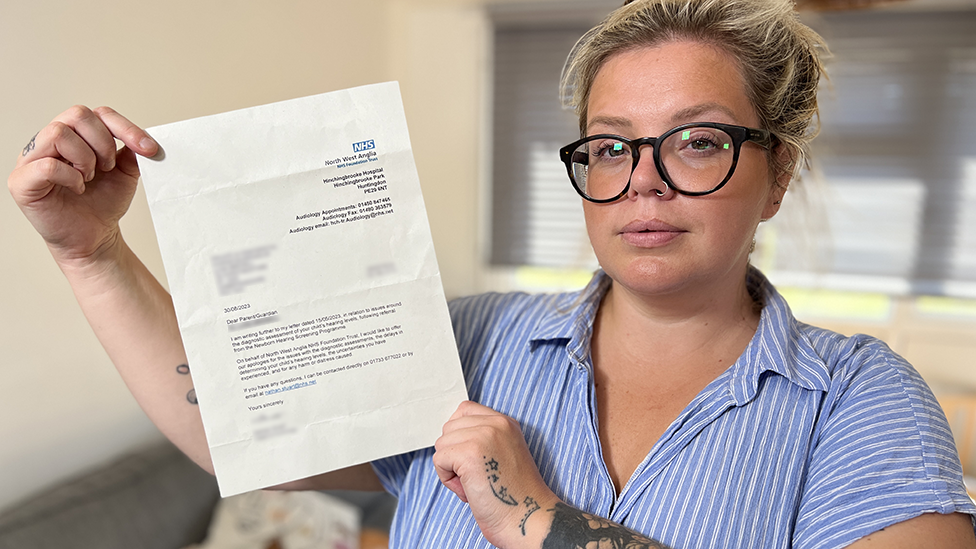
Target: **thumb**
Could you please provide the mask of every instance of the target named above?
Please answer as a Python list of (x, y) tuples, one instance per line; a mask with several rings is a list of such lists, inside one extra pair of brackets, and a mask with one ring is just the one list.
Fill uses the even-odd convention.
[(443, 485), (457, 495), (457, 496), (462, 502), (469, 503), (465, 493), (463, 486), (461, 482), (460, 477), (455, 476), (454, 478), (445, 482), (441, 481)]
[(119, 150), (116, 156), (116, 167), (125, 174), (134, 178), (138, 178), (140, 174), (139, 168), (135, 153), (127, 146), (125, 146)]

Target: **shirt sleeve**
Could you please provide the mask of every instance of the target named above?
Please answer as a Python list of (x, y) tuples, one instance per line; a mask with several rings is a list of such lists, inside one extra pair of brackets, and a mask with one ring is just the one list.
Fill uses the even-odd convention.
[(409, 453), (392, 456), (371, 462), (371, 466), (378, 477), (385, 490), (394, 496), (399, 498), (410, 467), (412, 463), (417, 456), (417, 452), (409, 452)]
[(874, 340), (857, 348), (834, 365), (830, 391), (825, 395), (818, 429), (814, 434), (814, 445), (794, 532), (794, 548), (823, 549), (845, 547), (868, 534), (926, 513), (965, 513), (976, 516), (976, 507), (965, 491), (957, 451), (944, 414), (926, 384), (910, 365), (880, 342)]

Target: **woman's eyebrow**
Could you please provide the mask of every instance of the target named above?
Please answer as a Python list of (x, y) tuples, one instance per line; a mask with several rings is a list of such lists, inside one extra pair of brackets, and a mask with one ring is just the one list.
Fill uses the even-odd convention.
[(587, 125), (587, 129), (597, 125), (609, 126), (615, 128), (628, 129), (632, 127), (632, 124), (630, 120), (624, 117), (608, 116), (597, 116), (591, 119)]
[[(714, 102), (710, 102), (683, 108), (673, 113), (670, 119), (670, 124), (677, 125), (687, 122), (695, 122), (697, 118), (705, 114), (715, 113), (719, 113), (727, 117), (731, 121), (737, 121), (738, 119), (734, 112), (728, 107), (719, 103)], [(625, 117), (611, 116), (601, 116), (593, 117), (587, 124), (587, 130), (597, 125), (606, 126), (617, 129), (625, 130), (633, 127), (631, 120)]]
[(712, 113), (717, 112), (727, 116), (730, 120), (735, 121), (739, 119), (731, 109), (719, 103), (710, 102), (684, 108), (674, 113), (671, 118), (671, 123), (676, 124), (680, 124), (686, 122), (695, 122), (695, 119), (706, 113)]

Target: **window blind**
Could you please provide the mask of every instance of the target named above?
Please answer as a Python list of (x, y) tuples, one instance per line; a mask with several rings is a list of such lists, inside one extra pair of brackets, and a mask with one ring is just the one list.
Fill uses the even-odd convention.
[[(844, 289), (976, 297), (976, 32), (976, 11), (908, 12), (857, 11), (824, 13), (812, 19), (812, 25), (825, 36), (834, 56), (828, 63), (829, 81), (820, 88), (822, 131), (814, 146), (815, 167), (787, 196), (781, 214), (760, 228), (754, 260), (776, 283)], [(557, 156), (558, 148), (578, 137), (575, 115), (559, 106), (559, 72), (572, 45), (592, 24), (591, 20), (548, 22), (542, 20), (516, 21), (509, 17), (494, 26), (491, 265), (524, 265), (577, 268), (595, 265), (583, 225), (581, 205)]]
[(577, 266), (594, 263), (583, 223), (580, 199), (570, 184), (563, 165), (558, 158), (558, 148), (578, 138), (579, 133), (575, 113), (560, 108), (558, 84), (561, 69), (568, 53), (579, 37), (588, 27), (568, 25), (555, 27), (519, 26), (495, 28), (492, 216), (491, 262), (495, 265), (527, 265), (557, 267)]

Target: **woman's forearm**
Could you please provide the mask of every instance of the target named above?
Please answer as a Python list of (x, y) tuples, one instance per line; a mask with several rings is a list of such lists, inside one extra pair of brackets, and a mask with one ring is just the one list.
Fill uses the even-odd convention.
[(551, 516), (550, 528), (541, 545), (541, 549), (583, 549), (594, 546), (603, 547), (635, 549), (664, 549), (666, 545), (650, 539), (623, 526), (603, 518), (589, 514), (560, 502), (546, 512)]
[(96, 258), (58, 261), (90, 325), (140, 406), (163, 433), (204, 469), (212, 472), (212, 466), (190, 372), (170, 296), (119, 236), (116, 241), (105, 247)]

